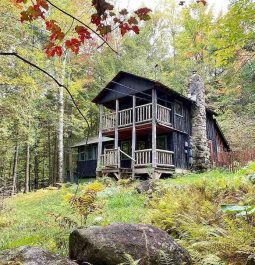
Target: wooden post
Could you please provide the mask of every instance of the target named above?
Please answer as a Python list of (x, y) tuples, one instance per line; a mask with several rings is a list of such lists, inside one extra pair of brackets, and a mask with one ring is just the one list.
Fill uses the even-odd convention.
[(153, 88), (152, 91), (152, 166), (155, 170), (156, 166), (156, 162), (157, 164), (156, 157), (156, 139), (157, 135), (156, 126), (157, 108), (157, 93), (155, 88)]
[(100, 161), (102, 153), (102, 137), (103, 121), (103, 105), (100, 105), (99, 108), (100, 117), (99, 120), (99, 131), (98, 148), (98, 154), (97, 167), (97, 171), (99, 171), (100, 167), (101, 161)]
[(118, 149), (118, 139), (119, 141), (118, 137), (119, 139), (118, 134), (118, 128), (119, 120), (118, 122), (119, 118), (118, 120), (119, 114), (119, 101), (120, 100), (116, 99), (116, 106), (115, 111), (116, 109), (115, 118), (115, 138), (114, 145), (115, 147), (113, 148)]
[[(136, 143), (136, 128), (135, 124), (136, 120), (135, 110), (136, 104), (136, 98), (137, 97), (133, 96), (133, 101), (132, 118), (132, 155), (131, 155), (133, 159), (135, 159)], [(135, 175), (135, 162), (136, 161), (132, 160), (132, 179), (134, 179)]]

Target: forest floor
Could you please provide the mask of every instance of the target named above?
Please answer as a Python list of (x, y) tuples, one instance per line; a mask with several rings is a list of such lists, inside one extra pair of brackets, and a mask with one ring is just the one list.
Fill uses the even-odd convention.
[[(26, 245), (38, 245), (51, 251), (68, 256), (68, 237), (73, 228), (94, 225), (105, 225), (115, 222), (152, 224), (165, 230), (175, 238), (177, 242), (188, 250), (196, 264), (210, 265), (217, 264), (245, 264), (248, 255), (255, 252), (255, 220), (254, 216), (255, 208), (255, 187), (254, 180), (250, 176), (255, 173), (255, 163), (251, 163), (245, 168), (236, 173), (216, 170), (202, 174), (189, 174), (173, 179), (159, 180), (154, 183), (153, 192), (139, 194), (135, 188), (139, 183), (126, 180), (116, 182), (106, 179), (101, 181), (85, 182), (81, 183), (78, 188), (77, 196), (81, 196), (90, 207), (88, 213), (79, 207), (75, 207), (75, 202), (71, 199), (77, 190), (77, 185), (66, 184), (60, 189), (50, 188), (26, 194), (20, 194), (6, 201), (4, 210), (0, 212), (0, 250)], [(83, 193), (91, 189), (97, 191), (94, 200), (86, 200)], [(87, 216), (86, 221), (83, 215)]]

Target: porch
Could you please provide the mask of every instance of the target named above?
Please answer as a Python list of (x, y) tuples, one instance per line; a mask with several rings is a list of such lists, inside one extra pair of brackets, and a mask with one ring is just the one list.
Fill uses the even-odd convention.
[[(146, 174), (155, 178), (159, 178), (162, 173), (168, 174), (175, 170), (174, 161), (174, 152), (165, 150), (156, 149), (156, 155), (155, 153), (156, 161), (156, 167), (151, 166), (153, 165), (152, 159), (153, 157), (153, 150), (149, 149), (139, 150), (135, 151), (135, 157), (133, 158), (119, 148), (115, 149), (105, 149), (104, 154), (100, 156), (100, 171), (105, 174), (113, 173), (118, 179), (122, 177), (123, 173), (126, 174), (132, 174), (133, 177), (139, 174)], [(132, 161), (130, 168), (121, 167), (121, 156), (124, 156)]]

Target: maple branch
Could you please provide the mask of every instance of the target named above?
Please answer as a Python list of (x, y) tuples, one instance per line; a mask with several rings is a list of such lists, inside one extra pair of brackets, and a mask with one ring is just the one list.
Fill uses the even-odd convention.
[(84, 26), (98, 36), (103, 42), (103, 44), (106, 44), (114, 53), (118, 54), (118, 52), (112, 48), (110, 44), (99, 34), (92, 28), (79, 19), (75, 17), (69, 13), (62, 9), (57, 6), (49, 0), (44, 0), (46, 1), (52, 6), (67, 16), (68, 16), (74, 20), (78, 22)]
[(27, 64), (33, 67), (42, 72), (47, 76), (51, 78), (59, 87), (62, 87), (66, 90), (70, 97), (74, 105), (78, 111), (85, 121), (88, 127), (89, 131), (91, 131), (90, 125), (89, 122), (78, 106), (72, 94), (66, 85), (65, 85), (61, 83), (52, 75), (42, 68), (26, 59), (18, 54), (19, 53), (11, 52), (0, 52), (0, 56), (14, 56), (16, 57)]

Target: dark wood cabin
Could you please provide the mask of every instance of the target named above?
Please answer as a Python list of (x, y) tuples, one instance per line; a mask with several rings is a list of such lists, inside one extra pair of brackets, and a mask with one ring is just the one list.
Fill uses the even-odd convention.
[[(158, 82), (132, 74), (124, 72), (119, 72), (106, 86), (93, 101), (99, 106), (100, 112), (99, 137), (88, 141), (87, 147), (81, 143), (73, 147), (78, 147), (79, 159), (77, 166), (78, 175), (81, 177), (96, 176), (96, 170), (98, 175), (112, 175), (119, 179), (122, 174), (129, 174), (133, 176), (143, 176), (145, 175), (157, 178), (167, 176), (178, 170), (189, 170), (192, 165), (192, 147), (191, 143), (192, 133), (192, 120), (191, 115), (193, 100)], [(215, 158), (220, 149), (228, 150), (229, 146), (214, 117), (215, 113), (207, 108), (207, 131), (208, 143), (211, 149), (211, 157)]]
[[(92, 137), (87, 140), (87, 139), (76, 144), (72, 146), (72, 148), (76, 148), (78, 152), (77, 163), (76, 173), (79, 178), (85, 178), (96, 177), (97, 160), (98, 154), (98, 137)], [(103, 137), (102, 140), (103, 150), (106, 149), (112, 149), (114, 144), (114, 139), (107, 137)]]

